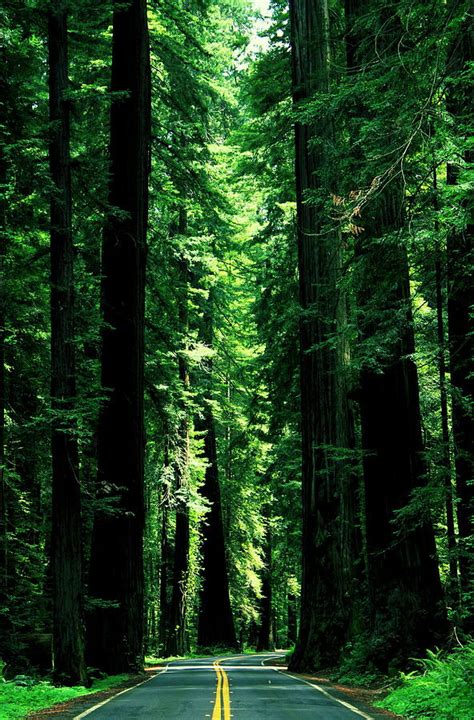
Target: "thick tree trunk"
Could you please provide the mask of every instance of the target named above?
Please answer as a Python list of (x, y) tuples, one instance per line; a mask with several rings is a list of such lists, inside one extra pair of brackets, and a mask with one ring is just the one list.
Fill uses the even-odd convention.
[(205, 430), (204, 453), (208, 464), (202, 495), (211, 505), (202, 527), (202, 573), (198, 627), (198, 646), (203, 647), (216, 647), (237, 648), (237, 644), (230, 600), (223, 524), (217, 462), (216, 440), (213, 416), (211, 410), (206, 410), (204, 419), (200, 429)]
[[(370, 619), (370, 632), (375, 644), (373, 661), (386, 671), (389, 661), (396, 659), (402, 662), (442, 640), (444, 629), (444, 605), (438, 570), (433, 530), (429, 518), (410, 519), (406, 528), (401, 527), (394, 514), (409, 503), (412, 491), (425, 484), (425, 468), (422, 457), (423, 450), (416, 366), (409, 357), (414, 352), (410, 313), (407, 306), (406, 326), (400, 329), (399, 339), (390, 361), (378, 373), (367, 366), (362, 369), (360, 383), (362, 439), (366, 505), (366, 526)], [(389, 268), (382, 258), (387, 253), (385, 247), (378, 252), (371, 250), (365, 260), (364, 287), (377, 286), (386, 281), (388, 272), (394, 269), (397, 260), (392, 256)], [(407, 268), (404, 258), (399, 258), (399, 274), (396, 297), (392, 298), (394, 314), (401, 311), (399, 306), (409, 302)], [(371, 328), (365, 326), (361, 335), (366, 339), (371, 336)], [(360, 297), (360, 309), (367, 308)]]
[(75, 396), (74, 307), (74, 276), (73, 271), (74, 253), (71, 228), (71, 190), (69, 136), (69, 102), (65, 97), (68, 86), (67, 24), (66, 13), (61, 2), (53, 3), (48, 19), (49, 85), (51, 136), (49, 153), (51, 174), (54, 185), (51, 201), (51, 390), (53, 416), (52, 433), (52, 546), (51, 550), (53, 586), (53, 654), (55, 679), (65, 684), (73, 685), (87, 683), (84, 656), (83, 599), (82, 590), (81, 495), (77, 441), (71, 416), (74, 411)]
[[(337, 337), (340, 300), (337, 283), (340, 260), (340, 239), (337, 233), (324, 225), (325, 205), (330, 193), (328, 184), (329, 162), (327, 154), (333, 140), (333, 128), (327, 118), (309, 124), (295, 123), (297, 212), (300, 300), (302, 311), (300, 330), (303, 488), (303, 563), (300, 634), (291, 664), (293, 669), (313, 668), (335, 663), (346, 639), (349, 617), (350, 570), (344, 553), (351, 550), (342, 541), (347, 535), (343, 520), (350, 503), (347, 497), (350, 485), (349, 474), (338, 456), (338, 449), (348, 447), (348, 409), (344, 389), (340, 342)], [(329, 18), (327, 0), (291, 0), (290, 6), (293, 71), (293, 99), (296, 107), (315, 93), (329, 91)], [(315, 193), (309, 202), (308, 191)]]
[[(452, 390), (452, 420), (455, 456), (457, 502), (457, 517), (459, 537), (459, 563), (461, 588), (466, 616), (465, 628), (471, 632), (474, 628), (474, 473), (474, 335), (472, 321), (472, 309), (474, 305), (474, 282), (472, 272), (474, 256), (474, 225), (469, 217), (463, 230), (454, 229), (447, 235), (449, 349)], [(473, 34), (472, 15), (466, 3), (466, 19), (463, 23), (451, 49), (448, 65), (448, 71), (455, 81), (450, 85), (447, 101), (447, 109), (455, 119), (458, 126), (466, 126), (472, 117), (473, 104), (472, 89), (468, 83), (460, 80), (461, 73), (465, 72), (473, 58)], [(458, 184), (459, 168), (455, 165), (449, 165), (447, 180), (450, 185)], [(464, 154), (465, 164), (472, 166), (474, 152), (466, 150)], [(467, 200), (465, 204), (467, 213), (472, 212)], [(456, 4), (455, 10), (462, 11), (463, 5)]]
[[(217, 460), (217, 449), (214, 419), (209, 401), (212, 396), (212, 363), (209, 362), (206, 380), (207, 388), (203, 417), (198, 423), (198, 430), (204, 432), (204, 455), (208, 464), (205, 473), (205, 481), (201, 491), (203, 497), (208, 501), (210, 508), (202, 524), (202, 570), (198, 624), (198, 645), (202, 647), (217, 647), (238, 648), (230, 600), (226, 553)], [(202, 338), (211, 349), (213, 345), (213, 299), (211, 290), (204, 313)]]
[[(357, 263), (356, 279), (360, 337), (363, 343), (383, 347), (380, 357), (372, 353), (369, 362), (363, 361), (360, 376), (360, 407), (366, 507), (366, 529), (369, 599), (369, 631), (373, 644), (373, 661), (385, 671), (392, 660), (404, 661), (440, 640), (445, 629), (443, 597), (437, 563), (434, 535), (430, 519), (426, 517), (412, 519), (402, 528), (396, 518), (396, 512), (407, 506), (414, 490), (425, 485), (425, 477), (417, 369), (411, 357), (415, 349), (406, 250), (392, 235), (404, 225), (404, 195), (400, 183), (393, 181), (363, 209), (361, 224), (364, 230), (356, 246)], [(351, 32), (357, 17), (368, 10), (367, 0), (347, 0), (346, 5), (348, 28), (348, 49), (349, 71), (355, 72), (366, 63), (374, 62), (365, 49), (375, 47), (370, 38)], [(399, 30), (395, 19), (396, 31), (386, 24), (385, 41), (388, 47), (399, 47), (393, 34)], [(364, 162), (359, 149), (353, 163)], [(362, 97), (356, 112), (364, 114)], [(356, 119), (352, 127), (357, 129)]]
[[(143, 376), (144, 283), (145, 269), (150, 127), (149, 50), (145, 0), (133, 0), (127, 4), (116, 2), (113, 19), (112, 70), (112, 92), (128, 92), (127, 97), (114, 98), (111, 111), (110, 164), (110, 211), (104, 232), (102, 259), (102, 306), (104, 321), (102, 356), (102, 386), (109, 396), (102, 406), (99, 422), (98, 445), (98, 500), (92, 540), (89, 592), (97, 604), (88, 622), (88, 659), (91, 664), (112, 673), (131, 672), (141, 669), (143, 661), (144, 583), (143, 574), (143, 536), (144, 514), (143, 482), (144, 464)], [(113, 498), (116, 504), (112, 513), (103, 506)]]

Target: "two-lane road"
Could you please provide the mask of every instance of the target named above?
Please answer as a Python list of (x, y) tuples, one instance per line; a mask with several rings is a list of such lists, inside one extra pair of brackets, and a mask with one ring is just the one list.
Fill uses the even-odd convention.
[(102, 705), (76, 716), (76, 720), (88, 717), (92, 720), (214, 720), (292, 720), (356, 720), (361, 717), (370, 720), (375, 717), (333, 697), (324, 691), (282, 672), (269, 664), (275, 656), (258, 654), (175, 662), (171, 663), (159, 674), (132, 690), (127, 691)]

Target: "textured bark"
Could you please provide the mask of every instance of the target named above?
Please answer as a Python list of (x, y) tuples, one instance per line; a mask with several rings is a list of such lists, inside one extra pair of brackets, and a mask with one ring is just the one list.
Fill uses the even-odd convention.
[(62, 3), (53, 3), (48, 19), (49, 79), (49, 99), (51, 134), (49, 153), (51, 174), (54, 185), (51, 200), (51, 390), (53, 416), (52, 431), (52, 526), (51, 551), (53, 587), (53, 654), (55, 678), (65, 684), (75, 685), (87, 682), (84, 654), (83, 606), (82, 589), (81, 498), (77, 441), (71, 417), (75, 404), (74, 297), (74, 276), (73, 272), (74, 252), (71, 228), (71, 202), (69, 104), (65, 96), (68, 86), (67, 21)]
[[(474, 304), (474, 283), (472, 271), (474, 256), (474, 226), (470, 216), (463, 231), (453, 229), (448, 235), (447, 246), (448, 270), (448, 313), (450, 365), (452, 389), (452, 418), (455, 458), (457, 502), (457, 517), (459, 537), (459, 562), (461, 589), (464, 595), (466, 618), (466, 629), (474, 630), (474, 479), (474, 335), (472, 321), (472, 308)], [(447, 108), (459, 126), (468, 123), (472, 117), (473, 106), (472, 89), (467, 83), (460, 82), (459, 75), (466, 70), (473, 59), (473, 31), (472, 14), (466, 4), (467, 15), (451, 48), (447, 71), (455, 78), (455, 83), (450, 86), (447, 99)], [(451, 164), (448, 168), (447, 184), (456, 185), (458, 181), (459, 168)], [(473, 150), (465, 152), (464, 160), (471, 168), (474, 156)], [(454, 11), (460, 11), (464, 6), (452, 3)], [(468, 213), (472, 213), (472, 208), (466, 208)]]
[(206, 431), (204, 451), (208, 464), (202, 495), (211, 505), (202, 527), (202, 577), (198, 626), (198, 646), (203, 647), (212, 647), (219, 646), (238, 649), (230, 601), (225, 544), (217, 463), (216, 440), (213, 415), (208, 409), (200, 429)]
[[(112, 91), (128, 92), (127, 97), (113, 100), (111, 111), (109, 214), (103, 236), (102, 263), (102, 308), (105, 324), (102, 340), (102, 386), (109, 396), (101, 408), (98, 438), (98, 500), (92, 540), (89, 592), (99, 603), (90, 615), (88, 623), (88, 659), (91, 664), (111, 673), (132, 672), (141, 669), (143, 661), (143, 620), (144, 616), (143, 543), (144, 508), (143, 485), (144, 459), (143, 382), (144, 277), (145, 269), (150, 126), (149, 49), (145, 0), (133, 0), (129, 4), (115, 3), (113, 20), (112, 71)], [(113, 513), (107, 512), (100, 500), (114, 498), (116, 505)]]
[[(336, 337), (341, 309), (337, 283), (340, 261), (340, 239), (337, 233), (324, 225), (325, 203), (330, 194), (329, 177), (331, 170), (327, 153), (333, 140), (333, 130), (328, 118), (310, 124), (295, 123), (298, 258), (301, 308), (300, 343), (303, 479), (303, 561), (300, 634), (291, 665), (294, 670), (308, 669), (336, 662), (346, 639), (349, 622), (349, 606), (346, 595), (351, 592), (351, 562), (344, 553), (351, 554), (347, 528), (344, 519), (351, 505), (348, 499), (350, 479), (343, 462), (337, 458), (337, 449), (349, 446), (349, 418), (344, 386), (341, 343)], [(315, 93), (329, 90), (329, 58), (330, 54), (328, 5), (325, 0), (291, 0), (290, 6), (293, 77), (293, 98), (296, 107)], [(314, 191), (317, 198), (307, 202), (307, 191)]]
[[(377, 337), (374, 347), (383, 346), (383, 354), (363, 361), (360, 376), (360, 406), (366, 509), (366, 531), (369, 601), (369, 631), (373, 645), (373, 660), (384, 671), (393, 660), (401, 663), (442, 639), (445, 628), (443, 595), (439, 577), (433, 529), (429, 518), (421, 517), (400, 528), (395, 513), (409, 503), (412, 492), (426, 483), (423, 451), (417, 370), (411, 357), (414, 351), (414, 340), (406, 249), (389, 234), (401, 229), (404, 222), (404, 195), (400, 182), (394, 180), (364, 208), (360, 224), (365, 229), (357, 243), (357, 300), (359, 308), (359, 328), (361, 341), (366, 343)], [(370, 54), (375, 46), (371, 39), (348, 31), (348, 49), (349, 71), (355, 72), (374, 59)], [(399, 26), (394, 15), (384, 21), (384, 43), (396, 53)], [(368, 11), (367, 0), (347, 0), (346, 7), (348, 27), (353, 28), (357, 15)], [(360, 149), (354, 159), (354, 163), (361, 163)], [(356, 112), (364, 113), (362, 98)]]
[[(230, 600), (224, 530), (221, 503), (221, 497), (218, 473), (216, 437), (212, 408), (208, 402), (212, 395), (212, 363), (209, 361), (207, 377), (207, 397), (205, 401), (204, 417), (197, 424), (197, 429), (204, 433), (204, 455), (208, 464), (205, 475), (205, 481), (201, 491), (202, 495), (209, 503), (210, 509), (202, 525), (202, 570), (198, 624), (198, 645), (202, 647), (220, 646), (230, 648), (238, 648)], [(213, 347), (213, 298), (211, 290), (204, 313), (202, 337), (209, 347)]]

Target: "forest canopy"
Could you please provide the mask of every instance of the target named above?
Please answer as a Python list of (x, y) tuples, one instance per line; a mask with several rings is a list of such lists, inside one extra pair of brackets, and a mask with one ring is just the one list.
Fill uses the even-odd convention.
[(192, 651), (288, 648), (295, 672), (339, 667), (341, 673), (385, 674), (406, 668), (429, 649), (468, 646), (474, 627), (473, 334), (472, 103), (472, 7), (463, 0), (273, 0), (269, 3), (246, 0), (5, 0), (1, 7), (0, 158), (0, 655), (6, 677), (52, 673), (56, 684), (87, 686), (95, 669), (112, 675), (142, 671), (145, 657), (183, 656)]

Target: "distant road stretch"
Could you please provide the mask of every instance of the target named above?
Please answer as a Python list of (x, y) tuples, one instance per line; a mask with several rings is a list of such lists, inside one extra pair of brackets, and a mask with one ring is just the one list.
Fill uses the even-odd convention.
[(360, 717), (370, 720), (375, 717), (331, 696), (324, 690), (320, 690), (271, 666), (271, 658), (277, 658), (276, 654), (257, 654), (174, 662), (153, 678), (105, 703), (76, 716), (75, 720), (86, 718), (93, 720), (219, 720), (355, 720)]

